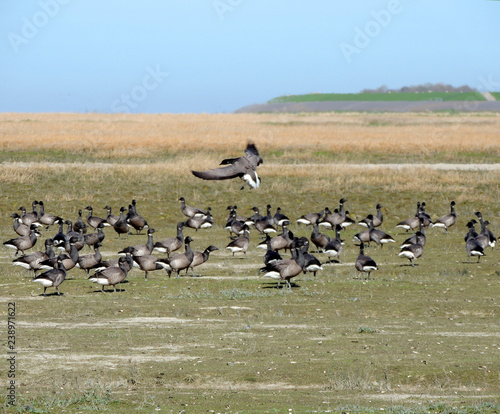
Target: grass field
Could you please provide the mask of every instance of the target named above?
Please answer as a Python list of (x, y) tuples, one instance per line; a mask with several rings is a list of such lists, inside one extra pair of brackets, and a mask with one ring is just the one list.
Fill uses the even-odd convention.
[[(29, 209), (33, 200), (43, 200), (47, 211), (75, 221), (78, 210), (92, 204), (96, 215), (104, 215), (106, 203), (116, 212), (136, 198), (138, 211), (157, 230), (154, 241), (174, 236), (176, 223), (184, 219), (178, 200), (182, 195), (190, 205), (212, 208), (215, 224), (212, 229), (183, 231), (194, 239), (191, 247), (200, 251), (212, 243), (219, 247), (207, 263), (195, 269), (196, 277), (168, 278), (164, 270), (152, 272), (146, 283), (143, 271), (133, 270), (117, 293), (99, 293), (99, 288), (86, 280), (83, 270), (73, 268), (60, 288), (63, 296), (44, 296), (27, 271), (12, 265), (13, 251), (4, 247), (0, 253), (2, 342), (7, 350), (7, 304), (16, 302), (16, 406), (6, 412), (161, 412), (300, 413), (311, 412), (494, 413), (500, 411), (500, 331), (499, 314), (500, 273), (498, 248), (488, 250), (479, 263), (468, 263), (463, 238), (475, 211), (481, 211), (495, 235), (500, 235), (499, 170), (444, 170), (411, 166), (416, 163), (496, 164), (500, 155), (499, 116), (494, 114), (445, 114), (121, 115), (87, 114), (0, 114), (0, 180), (2, 188), (0, 226), (3, 241), (14, 236), (10, 215), (23, 205)], [(260, 236), (253, 229), (247, 260), (224, 249), (230, 240), (224, 227), (229, 205), (237, 204), (239, 214), (252, 215), (251, 206), (281, 208), (294, 222), (290, 228), (296, 236), (309, 236), (312, 229), (294, 224), (299, 215), (329, 207), (333, 210), (343, 196), (351, 217), (358, 220), (375, 211), (375, 204), (382, 203), (384, 216), (383, 230), (395, 237), (396, 243), (380, 249), (372, 245), (365, 250), (380, 266), (370, 279), (360, 277), (353, 266), (358, 252), (352, 237), (363, 228), (354, 224), (341, 234), (346, 243), (341, 263), (327, 263), (316, 277), (310, 274), (296, 276), (292, 289), (277, 289), (274, 281), (259, 278), (264, 251), (255, 248)], [(428, 228), (425, 252), (414, 267), (397, 255), (400, 243), (409, 236), (394, 227), (398, 222), (414, 215), (416, 201), (424, 201), (433, 220), (448, 213), (451, 199), (457, 202), (458, 223), (447, 232)], [(188, 170), (214, 167), (223, 158), (241, 155), (248, 139), (254, 140), (265, 162), (258, 170), (263, 182), (259, 190), (240, 190), (240, 182), (204, 182), (193, 177)], [(108, 227), (102, 248), (105, 258), (115, 257), (120, 248), (146, 242), (145, 234), (120, 238)], [(5, 385), (0, 402), (6, 404), (9, 368), (5, 362), (0, 374)], [(57, 228), (46, 230), (33, 250), (42, 249), (44, 239), (57, 233)], [(391, 169), (381, 163), (403, 164)], [(316, 254), (323, 263), (328, 259), (321, 253)]]
[(438, 101), (485, 101), (484, 96), (478, 92), (449, 92), (451, 93), (439, 92), (411, 93), (398, 92), (396, 93), (332, 93), (313, 93), (302, 95), (293, 95), (281, 96), (268, 101), (268, 103), (303, 102), (326, 101), (415, 101), (427, 101), (431, 100)]

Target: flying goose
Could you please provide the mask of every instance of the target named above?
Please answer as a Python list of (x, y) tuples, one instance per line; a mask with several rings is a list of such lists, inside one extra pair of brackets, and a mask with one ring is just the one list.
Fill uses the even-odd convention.
[(107, 286), (113, 286), (115, 293), (116, 291), (116, 285), (124, 281), (132, 265), (132, 260), (130, 255), (126, 255), (128, 256), (123, 256), (118, 259), (118, 267), (107, 267), (97, 272), (89, 277), (90, 281), (101, 285), (101, 292), (105, 292), (104, 287)]
[(34, 278), (32, 282), (40, 283), (44, 288), (43, 296), (46, 296), (46, 289), (49, 287), (55, 287), (58, 295), (60, 296), (59, 287), (66, 277), (66, 270), (63, 262), (61, 258), (57, 258), (56, 267), (45, 272)]
[(30, 230), (30, 234), (26, 236), (20, 236), (16, 238), (3, 242), (3, 245), (10, 248), (16, 249), (15, 257), (20, 251), (24, 257), (25, 254), (24, 251), (32, 248), (36, 244), (37, 238), (41, 235), (37, 231), (37, 226), (31, 223)]
[(177, 237), (167, 238), (155, 243), (153, 249), (158, 251), (162, 253), (167, 253), (167, 256), (170, 256), (170, 253), (175, 251), (182, 247), (184, 238), (183, 233), (184, 222), (179, 222), (177, 225)]
[(372, 271), (378, 270), (378, 267), (375, 261), (369, 256), (364, 255), (364, 244), (363, 242), (359, 244), (360, 250), (359, 254), (355, 262), (355, 267), (359, 272), (364, 273), (368, 273), (368, 279)]
[[(238, 177), (245, 181), (249, 186), (251, 188), (258, 188), (260, 185), (260, 180), (256, 172), (256, 168), (263, 162), (254, 143), (249, 141), (245, 150), (246, 155), (241, 157), (223, 160), (219, 165), (227, 165), (227, 166), (205, 171), (192, 171), (194, 176), (207, 180), (219, 180), (230, 179)], [(240, 188), (243, 189), (244, 185)]]
[(432, 222), (431, 227), (435, 227), (444, 228), (447, 232), (449, 227), (453, 226), (456, 222), (457, 218), (457, 215), (455, 211), (455, 201), (451, 201), (450, 206), (450, 214), (444, 216), (438, 219), (433, 223)]

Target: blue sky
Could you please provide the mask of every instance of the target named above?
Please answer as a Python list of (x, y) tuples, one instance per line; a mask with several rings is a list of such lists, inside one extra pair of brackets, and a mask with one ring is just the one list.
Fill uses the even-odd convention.
[(371, 1), (319, 0), (314, 1), (282, 0), (47, 0), (28, 1), (0, 0), (0, 112), (65, 112), (198, 113), (231, 112), (243, 106), (263, 102), (280, 95), (319, 92), (355, 93), (363, 89), (386, 85), (391, 88), (430, 82), (443, 82), (458, 86), (466, 84), (484, 91), (500, 91), (500, 2), (483, 0), (397, 0)]

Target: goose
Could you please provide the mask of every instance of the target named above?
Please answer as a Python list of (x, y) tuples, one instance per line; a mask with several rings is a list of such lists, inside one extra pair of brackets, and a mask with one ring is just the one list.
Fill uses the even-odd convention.
[(114, 229), (120, 239), (122, 234), (128, 234), (129, 230), (129, 226), (126, 221), (124, 214), (126, 210), (126, 208), (121, 206), (120, 211), (120, 216), (118, 220), (113, 226)]
[(59, 244), (58, 249), (64, 250), (69, 253), (70, 249), (70, 245), (69, 241), (72, 237), (76, 237), (77, 241), (76, 240), (75, 246), (78, 251), (82, 250), (85, 245), (85, 241), (84, 237), (87, 237), (83, 233), (83, 228), (78, 232), (73, 231), (72, 224), (71, 220), (65, 220), (65, 223), (68, 227), (65, 235), (66, 237), (66, 241), (63, 246), (63, 244)]
[(310, 244), (308, 239), (306, 237), (302, 237), (299, 239), (302, 246), (302, 255), (303, 253), (305, 264), (304, 262), (303, 271), (304, 273), (311, 272), (315, 277), (319, 270), (323, 270), (322, 264), (317, 257), (307, 252)]
[(193, 217), (184, 222), (184, 226), (187, 227), (192, 228), (198, 231), (198, 229), (205, 229), (210, 228), (212, 227), (214, 222), (211, 214), (209, 210), (206, 217), (204, 218)]
[(324, 253), (328, 256), (328, 260), (331, 261), (331, 257), (338, 258), (340, 263), (340, 256), (343, 250), (342, 241), (341, 243), (340, 234), (340, 230), (342, 229), (341, 225), (337, 225), (336, 228), (336, 236), (334, 239), (330, 239), (330, 240), (323, 249), (323, 253)]
[(41, 268), (45, 269), (49, 269), (57, 267), (57, 260), (62, 260), (64, 266), (67, 271), (74, 268), (78, 262), (79, 256), (78, 250), (77, 250), (75, 245), (78, 240), (76, 237), (72, 237), (69, 241), (70, 247), (69, 255), (65, 253), (61, 254), (54, 260), (46, 260), (41, 263)]
[(30, 249), (35, 246), (37, 240), (40, 235), (37, 231), (37, 226), (33, 224), (30, 227), (30, 234), (26, 236), (20, 236), (16, 238), (11, 239), (7, 241), (3, 242), (3, 245), (10, 248), (16, 249), (15, 257), (20, 251), (23, 257), (25, 255), (24, 251)]
[(22, 212), (20, 217), (22, 222), (26, 225), (30, 227), (33, 223), (37, 226), (42, 226), (38, 221), (38, 214), (37, 207), (38, 201), (34, 200), (32, 204), (32, 212), (27, 214), (25, 206), (22, 206), (18, 209)]
[(119, 260), (121, 257), (125, 257), (127, 260), (125, 265), (126, 265), (128, 273), (132, 268), (134, 263), (134, 262), (130, 254), (124, 256), (120, 256), (119, 258), (110, 259), (105, 261), (102, 261), (94, 267), (94, 272), (99, 272), (109, 267), (118, 267), (120, 263)]
[(129, 210), (126, 217), (126, 222), (132, 226), (136, 231), (136, 234), (140, 234), (140, 233), (144, 228), (148, 228), (149, 227), (147, 222), (142, 216), (137, 213), (136, 206), (136, 201), (135, 198), (130, 206), (129, 204)]
[(227, 207), (227, 210), (229, 210), (228, 220), (229, 222), (229, 218), (234, 214), (235, 218), (234, 216), (235, 219), (243, 222), (248, 223), (249, 219), (238, 214), (237, 213), (237, 205), (232, 205)]
[(444, 216), (438, 219), (433, 223), (432, 222), (431, 227), (433, 227), (444, 228), (447, 232), (449, 227), (453, 226), (456, 222), (457, 218), (457, 215), (455, 211), (455, 201), (451, 201), (450, 206), (450, 214)]
[(307, 225), (314, 225), (314, 224), (322, 219), (325, 213), (325, 209), (320, 212), (316, 213), (308, 213), (303, 215), (296, 220), (297, 223)]
[(13, 228), (16, 233), (20, 236), (26, 236), (30, 234), (30, 227), (23, 223), (18, 213), (14, 213), (10, 216), (14, 219), (13, 224)]
[(415, 266), (414, 260), (422, 256), (424, 248), (422, 244), (420, 244), (420, 241), (418, 233), (421, 233), (418, 230), (417, 235), (417, 243), (411, 243), (401, 248), (400, 253), (399, 251), (398, 256), (407, 258), (410, 262), (412, 266)]
[(40, 283), (44, 287), (43, 296), (46, 296), (46, 289), (49, 287), (55, 287), (56, 289), (57, 295), (62, 295), (59, 291), (59, 287), (64, 281), (66, 277), (66, 269), (63, 262), (61, 258), (57, 258), (56, 267), (45, 272), (34, 278), (32, 282)]
[(89, 225), (95, 229), (97, 229), (98, 225), (102, 223), (105, 226), (109, 226), (109, 222), (108, 224), (105, 219), (102, 218), (97, 216), (93, 216), (93, 207), (91, 206), (87, 206), (84, 210), (88, 210), (87, 221), (88, 225)]
[[(271, 249), (275, 251), (284, 250), (289, 250), (294, 238), (294, 237), (292, 232), (288, 230), (287, 225), (288, 221), (283, 224), (283, 232), (275, 237), (272, 237), (270, 241)], [(256, 248), (263, 248), (263, 249), (267, 248), (267, 244), (260, 243)]]
[[(227, 166), (205, 171), (192, 171), (192, 174), (199, 178), (206, 180), (219, 180), (230, 179), (238, 177), (245, 181), (250, 188), (259, 188), (261, 181), (257, 175), (256, 168), (263, 162), (254, 143), (249, 141), (245, 150), (245, 156), (224, 160), (219, 164)], [(243, 189), (244, 185), (240, 188)]]
[(167, 253), (167, 256), (170, 256), (170, 253), (174, 252), (182, 247), (184, 238), (183, 233), (184, 222), (179, 222), (177, 225), (177, 237), (167, 238), (155, 243), (153, 249), (158, 251), (162, 253)]
[(489, 221), (483, 221), (481, 217), (480, 222), (481, 220), (481, 231), (478, 236), (475, 237), (475, 239), (479, 245), (483, 248), (483, 250), (490, 245), (490, 237), (489, 232), (487, 228), (487, 226), (489, 223)]
[(132, 260), (130, 255), (126, 255), (128, 256), (123, 256), (118, 259), (118, 267), (108, 267), (96, 272), (88, 278), (90, 281), (101, 285), (101, 292), (105, 293), (104, 286), (113, 286), (114, 292), (116, 292), (116, 285), (124, 281), (132, 265)]
[(293, 256), (291, 259), (286, 259), (275, 261), (260, 269), (260, 271), (265, 273), (261, 278), (269, 277), (278, 280), (278, 284), (277, 286), (279, 289), (281, 281), (286, 281), (288, 288), (292, 288), (290, 282), (291, 278), (295, 277), (301, 273), (305, 264), (304, 256), (302, 250), (298, 247), (302, 247), (299, 242), (294, 242), (292, 246)]
[[(373, 227), (379, 227), (382, 225), (383, 221), (383, 215), (381, 210), (382, 206), (381, 204), (377, 204), (376, 206), (377, 214), (376, 216), (371, 215)], [(365, 227), (369, 227), (369, 220), (371, 220), (367, 217), (357, 223), (358, 224)]]
[(235, 253), (239, 253), (240, 252), (244, 253), (246, 259), (247, 257), (247, 251), (250, 243), (249, 236), (249, 229), (247, 225), (244, 229), (244, 231), (243, 235), (230, 242), (226, 247), (226, 249), (231, 251), (233, 258)]
[(17, 258), (13, 260), (13, 265), (17, 265), (22, 267), (28, 270), (33, 270), (35, 278), (37, 271), (41, 269), (41, 263), (46, 260), (55, 258), (55, 254), (52, 248), (53, 244), (52, 238), (51, 240), (50, 238), (45, 240), (45, 251), (40, 251), (27, 255)]
[(235, 217), (237, 216), (235, 211), (233, 210), (230, 215), (228, 219), (226, 224), (225, 229), (229, 231), (231, 237), (233, 234), (237, 236), (243, 234), (245, 226), (249, 227), (248, 226), (244, 221), (239, 220)]
[(277, 207), (276, 213), (274, 214), (273, 219), (274, 224), (275, 224), (278, 226), (282, 226), (285, 221), (288, 225), (290, 223), (290, 219), (284, 214), (281, 211), (281, 207)]
[(53, 245), (57, 248), (64, 249), (65, 244), (69, 241), (69, 240), (64, 229), (64, 224), (66, 224), (65, 220), (60, 219), (57, 223), (59, 224), (58, 232), (52, 237), (53, 243)]
[[(267, 204), (267, 216), (260, 216), (258, 213), (258, 209), (257, 212), (253, 217), (256, 216), (253, 222), (254, 226), (259, 232), (260, 234), (264, 235), (274, 233), (278, 232), (277, 231), (273, 224), (274, 224), (274, 218), (271, 214), (271, 205)], [(257, 209), (256, 207), (253, 207), (253, 209)]]
[(38, 212), (38, 222), (43, 225), (47, 226), (47, 228), (52, 225), (57, 221), (61, 219), (61, 218), (52, 214), (48, 213), (46, 213), (44, 207), (44, 202), (39, 200), (38, 204), (40, 208)]
[(80, 209), (78, 212), (78, 218), (73, 224), (73, 231), (78, 232), (79, 232), (81, 228), (83, 232), (83, 234), (86, 234), (88, 230), (88, 227), (82, 217), (83, 211)]
[(419, 214), (420, 216), (421, 210), (421, 206), (420, 202), (417, 202), (417, 211), (415, 216), (400, 222), (396, 225), (396, 228), (401, 228), (405, 230), (407, 233), (409, 230), (413, 230), (418, 227), (419, 227), (420, 223)]
[(103, 231), (104, 226), (105, 228), (105, 223), (100, 223), (97, 227), (97, 233), (93, 233), (84, 235), (83, 237), (83, 241), (87, 246), (91, 247), (98, 243), (102, 243), (105, 237), (105, 233)]
[(128, 253), (132, 255), (135, 259), (136, 256), (151, 255), (154, 247), (153, 234), (156, 230), (153, 228), (149, 228), (147, 232), (147, 242), (144, 244), (132, 246), (129, 246), (118, 252), (118, 254), (124, 255)]
[(152, 271), (164, 269), (165, 267), (158, 263), (158, 257), (150, 254), (147, 254), (139, 256), (133, 256), (134, 265), (140, 269), (145, 272), (145, 281), (148, 281), (148, 274)]
[(425, 209), (426, 207), (426, 203), (424, 202), (422, 202), (420, 212), (419, 211), (420, 220), (423, 220), (423, 225), (425, 228), (429, 227), (432, 223), (432, 221), (430, 215), (426, 213)]
[(344, 221), (339, 225), (343, 228), (341, 229), (344, 229), (354, 224), (355, 224), (355, 220), (350, 217), (349, 216), (350, 212), (346, 210), (345, 212), (345, 216)]
[(479, 243), (474, 235), (475, 230), (472, 221), (467, 224), (469, 231), (466, 242), (466, 246), (465, 246), (468, 257), (468, 261), (470, 264), (470, 256), (478, 256), (478, 264), (481, 256), (484, 256), (484, 249)]
[(263, 258), (263, 261), (266, 266), (270, 263), (271, 263), (277, 260), (281, 260), (283, 259), (280, 254), (276, 251), (273, 250), (271, 244), (271, 237), (268, 235), (266, 235), (266, 239), (265, 241), (267, 250), (266, 253)]
[(469, 221), (466, 226), (470, 229), (469, 230), (466, 234), (464, 238), (465, 243), (470, 236), (471, 236), (474, 238), (475, 238), (479, 235), (475, 229), (474, 225), (478, 223), (477, 222), (475, 219), (473, 219)]
[(219, 250), (216, 246), (212, 245), (209, 245), (203, 252), (195, 251), (193, 252), (194, 256), (193, 255), (193, 260), (190, 265), (186, 270), (186, 275), (190, 267), (192, 271), (193, 277), (194, 275), (194, 267), (195, 267), (199, 266), (208, 261), (210, 253), (213, 251)]
[(368, 227), (368, 229), (358, 233), (353, 236), (354, 241), (355, 241), (366, 244), (368, 247), (371, 240), (370, 234), (372, 230), (374, 230), (373, 222), (373, 218), (374, 218), (372, 214), (370, 214), (364, 219)]
[(99, 250), (101, 246), (100, 242), (93, 245), (94, 249), (94, 253), (85, 255), (79, 256), (75, 267), (82, 269), (86, 271), (86, 275), (88, 278), (90, 270), (94, 268), (99, 265), (102, 259), (102, 256)]
[(256, 222), (265, 218), (265, 216), (262, 216), (259, 212), (259, 211), (258, 207), (255, 206), (251, 208), (254, 213), (252, 216), (248, 217), (248, 220), (245, 222), (249, 225), (253, 224)]
[(185, 249), (185, 253), (179, 253), (165, 259), (161, 259), (157, 261), (158, 264), (167, 270), (170, 279), (172, 271), (176, 271), (176, 277), (179, 278), (181, 271), (188, 268), (191, 264), (194, 258), (194, 253), (191, 248), (190, 243), (194, 240), (189, 236), (187, 236), (184, 241)]
[(201, 209), (196, 207), (194, 207), (187, 205), (184, 197), (180, 197), (179, 200), (181, 203), (181, 210), (183, 214), (189, 218), (197, 217), (198, 218), (206, 218), (207, 216), (207, 211)]
[(355, 267), (359, 272), (364, 273), (368, 273), (368, 279), (372, 271), (378, 270), (378, 267), (376, 263), (370, 256), (364, 255), (364, 244), (363, 242), (359, 244), (360, 250), (359, 254), (355, 262)]
[(420, 226), (420, 228), (415, 234), (408, 238), (400, 245), (400, 249), (402, 249), (412, 244), (419, 244), (423, 246), (421, 247), (424, 247), (426, 243), (426, 237), (425, 232), (423, 228), (423, 224), (421, 221)]
[[(493, 232), (487, 228), (487, 225), (491, 223), (487, 222), (489, 221), (483, 222), (482, 212), (475, 212), (475, 214), (478, 218), (481, 225), (481, 232), (485, 231), (484, 232), (488, 237), (488, 243), (491, 248), (494, 248), (496, 244), (496, 237), (495, 237)], [(483, 229), (484, 226), (484, 231)]]
[(370, 240), (376, 242), (376, 243), (379, 247), (383, 248), (384, 244), (390, 243), (394, 243), (395, 241), (393, 237), (386, 233), (378, 229), (376, 229), (372, 228), (369, 233), (370, 237)]
[(328, 210), (324, 217), (319, 224), (320, 226), (324, 226), (330, 229), (334, 229), (337, 224), (342, 224), (345, 219), (344, 203), (348, 200), (342, 197), (339, 201), (339, 209), (337, 209), (332, 213)]
[(318, 250), (323, 250), (324, 248), (330, 240), (330, 237), (324, 234), (319, 232), (319, 230), (318, 223), (320, 219), (319, 218), (313, 226), (313, 229), (310, 238), (311, 242), (313, 242)]
[(112, 208), (108, 205), (107, 205), (103, 208), (107, 210), (107, 214), (105, 219), (107, 223), (111, 226), (112, 226), (118, 221), (119, 217), (120, 216), (113, 215), (112, 212)]

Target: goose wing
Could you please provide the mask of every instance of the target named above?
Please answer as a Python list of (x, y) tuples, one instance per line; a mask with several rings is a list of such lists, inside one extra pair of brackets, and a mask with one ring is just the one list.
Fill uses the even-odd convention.
[(244, 157), (240, 157), (231, 164), (227, 166), (205, 171), (192, 171), (193, 175), (199, 178), (207, 180), (220, 180), (236, 178), (237, 177), (241, 177), (250, 171), (253, 172), (253, 170), (248, 160)]

